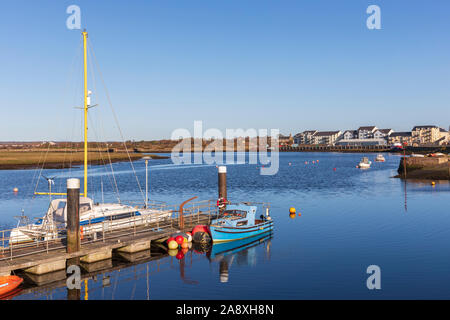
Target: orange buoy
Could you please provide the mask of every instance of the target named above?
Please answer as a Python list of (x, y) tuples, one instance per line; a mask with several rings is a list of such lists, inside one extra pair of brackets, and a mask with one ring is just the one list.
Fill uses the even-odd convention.
[(17, 193), (19, 190), (16, 186), (13, 190), (14, 193)]
[(292, 206), (289, 210), (289, 211), (291, 214), (295, 214), (296, 213), (296, 209), (293, 207)]
[(181, 248), (184, 249), (188, 248), (188, 242), (184, 242), (181, 244)]
[(301, 216), (301, 213), (299, 211), (298, 216)]
[(80, 226), (80, 239), (83, 240), (83, 228), (84, 227)]

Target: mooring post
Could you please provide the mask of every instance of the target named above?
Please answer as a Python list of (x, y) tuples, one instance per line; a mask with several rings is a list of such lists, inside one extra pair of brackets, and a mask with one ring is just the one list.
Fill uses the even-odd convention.
[(227, 180), (226, 178), (227, 170), (226, 166), (219, 166), (218, 169), (218, 196), (219, 198), (218, 203), (219, 211), (221, 214), (224, 210), (227, 202)]
[(226, 166), (219, 166), (218, 171), (218, 194), (219, 198), (227, 199), (227, 183), (226, 176), (227, 170)]
[(80, 180), (75, 178), (67, 179), (67, 253), (71, 253), (76, 252), (80, 250), (80, 237), (79, 214), (80, 186)]

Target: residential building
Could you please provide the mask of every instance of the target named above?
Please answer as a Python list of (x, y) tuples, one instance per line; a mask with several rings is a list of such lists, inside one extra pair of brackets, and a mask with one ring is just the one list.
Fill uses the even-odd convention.
[(375, 126), (364, 126), (359, 128), (358, 127), (357, 133), (358, 131), (358, 139), (369, 139), (374, 137), (375, 130), (379, 129)]
[(343, 133), (342, 138), (345, 140), (357, 139), (358, 138), (358, 134), (357, 130), (347, 130)]
[(312, 144), (313, 144), (313, 136), (319, 131), (315, 130), (308, 130), (301, 133), (296, 134), (294, 137), (294, 143), (299, 145)]
[(450, 143), (450, 132), (449, 132), (442, 128), (439, 128), (440, 132), (439, 131), (440, 137), (438, 140), (438, 143), (439, 145), (448, 144)]
[(289, 136), (284, 136), (286, 135), (279, 134), (278, 138), (278, 142), (280, 147), (283, 146), (292, 146), (290, 145), (294, 144), (294, 140), (291, 133)]
[(440, 128), (438, 126), (432, 125), (422, 125), (420, 126), (415, 126), (412, 130), (412, 144), (417, 146), (420, 145), (424, 145), (428, 144), (430, 145), (435, 144), (435, 142), (441, 138)]
[(391, 145), (391, 146), (396, 143), (399, 143), (403, 145), (405, 142), (407, 145), (411, 145), (412, 143), (412, 132), (394, 132), (389, 135), (388, 140), (389, 145)]
[(381, 139), (383, 138), (387, 140), (387, 137), (394, 132), (392, 129), (378, 129), (374, 132), (373, 137), (376, 139)]
[(334, 145), (336, 141), (341, 135), (341, 131), (324, 131), (320, 132), (316, 132), (312, 137), (313, 144), (315, 144)]

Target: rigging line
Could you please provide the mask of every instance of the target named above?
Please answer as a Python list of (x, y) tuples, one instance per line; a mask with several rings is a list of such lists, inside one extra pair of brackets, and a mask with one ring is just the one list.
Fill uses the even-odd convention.
[(36, 183), (33, 195), (33, 197), (35, 197), (34, 193), (36, 193), (40, 178), (39, 180), (40, 176), (41, 177), (45, 162), (45, 161), (47, 158), (50, 147), (50, 145), (49, 143), (47, 149), (44, 160), (37, 179), (36, 178)]
[[(82, 44), (82, 40), (80, 39), (78, 46), (77, 53), (73, 56), (71, 64), (71, 66), (69, 69), (68, 76), (65, 82), (65, 87), (63, 91), (67, 92), (70, 85), (70, 80), (72, 79), (73, 75), (75, 69), (74, 66), (76, 62), (79, 58), (81, 50), (80, 49)], [(40, 175), (39, 175), (36, 181), (37, 182), (32, 197), (28, 199), (23, 203), (23, 208), (21, 209), (24, 209), (27, 205), (31, 207), (31, 203), (35, 198), (34, 192), (36, 192), (36, 189), (39, 181)], [(33, 173), (33, 176), (30, 187), (31, 186), (35, 185), (34, 184), (35, 179), (41, 163), (40, 162), (44, 154), (44, 150), (40, 156), (37, 166)], [(45, 159), (42, 164), (42, 169), (43, 168), (45, 161)], [(47, 153), (48, 155), (48, 151), (47, 149)]]
[[(107, 171), (107, 176), (113, 189), (115, 188), (117, 192), (116, 191), (116, 196), (119, 203), (120, 203), (120, 198), (117, 183), (114, 176), (114, 171), (113, 171), (111, 159), (109, 159), (109, 164), (111, 165), (111, 169), (113, 174), (114, 181), (114, 185), (110, 177)], [(100, 143), (97, 141), (96, 145), (102, 162), (106, 167), (106, 163), (100, 148)], [(93, 129), (94, 133), (95, 137), (96, 135), (97, 140), (99, 140), (99, 138), (97, 134), (95, 129)], [(93, 121), (90, 114), (88, 114), (88, 116), (90, 120), (91, 123), (93, 123)], [(108, 149), (107, 151), (107, 152), (109, 156)]]
[(144, 193), (142, 189), (138, 178), (128, 150), (123, 134), (118, 121), (117, 116), (112, 105), (112, 103), (105, 83), (98, 63), (93, 49), (89, 39), (88, 38), (88, 43), (90, 50), (91, 48), (93, 58), (100, 76), (101, 81), (105, 90), (105, 92), (108, 102), (110, 108), (113, 114), (115, 121), (120, 133), (123, 144), (124, 144), (127, 155), (138, 185), (141, 195), (145, 203), (145, 197)]
[[(109, 161), (109, 165), (111, 170), (111, 174), (114, 182), (114, 186), (111, 181), (111, 177), (107, 174), (113, 189), (115, 188), (116, 197), (119, 203), (120, 203), (120, 195), (117, 182), (115, 176), (113, 167), (110, 153), (107, 145), (105, 142), (106, 146), (106, 151)], [(93, 81), (94, 91), (97, 99), (97, 91), (95, 78), (94, 69), (92, 63), (93, 59), (89, 59), (91, 68), (91, 74)], [(97, 138), (97, 143), (98, 147), (100, 147), (99, 145), (100, 137), (97, 133), (94, 126), (93, 127), (94, 134)], [(99, 118), (100, 126), (104, 136), (105, 136), (104, 131), (103, 125), (99, 114)], [(88, 50), (88, 53), (91, 58), (91, 50)], [(101, 155), (103, 161), (103, 156), (101, 153)], [(90, 122), (93, 123), (93, 121)], [(89, 112), (88, 115), (89, 117)]]

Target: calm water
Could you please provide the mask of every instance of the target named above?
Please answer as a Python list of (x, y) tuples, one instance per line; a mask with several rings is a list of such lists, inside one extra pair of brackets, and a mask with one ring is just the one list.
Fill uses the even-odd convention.
[[(169, 257), (136, 265), (122, 265), (111, 271), (100, 273), (88, 282), (88, 299), (245, 299), (376, 298), (450, 298), (450, 210), (450, 186), (446, 181), (433, 187), (428, 183), (408, 183), (406, 187), (401, 179), (393, 179), (399, 162), (399, 156), (385, 154), (386, 163), (373, 163), (371, 169), (364, 171), (354, 168), (363, 155), (330, 153), (282, 153), (280, 157), (280, 170), (275, 176), (261, 176), (257, 165), (239, 164), (228, 166), (228, 199), (236, 201), (267, 201), (271, 203), (271, 214), (275, 222), (275, 230), (272, 238), (264, 238), (232, 252), (224, 257), (190, 251), (183, 260)], [(194, 195), (204, 200), (217, 198), (217, 168), (213, 165), (174, 166), (170, 160), (150, 160), (150, 198), (178, 204)], [(30, 195), (36, 186), (31, 183), (36, 170), (0, 171), (0, 204), (2, 208), (0, 219), (2, 227), (15, 226), (15, 218), (24, 208), (25, 214), (35, 217), (41, 216), (48, 203), (46, 196), (31, 200)], [(121, 199), (142, 199), (129, 163), (113, 164)], [(91, 168), (91, 190), (96, 201), (101, 201), (100, 185), (103, 184), (105, 200), (115, 200), (111, 178), (106, 173), (108, 168), (98, 166)], [(28, 290), (14, 299), (66, 299), (66, 288), (50, 286)], [(83, 177), (80, 168), (65, 171), (43, 170), (45, 176), (56, 176), (55, 188), (63, 191), (66, 177)], [(366, 286), (367, 267), (374, 264), (381, 267), (381, 290), (368, 290)], [(145, 166), (142, 160), (134, 164), (142, 188), (145, 188)], [(294, 206), (301, 215), (291, 220), (288, 210)], [(42, 178), (37, 187), (38, 191), (47, 191), (46, 181)], [(223, 282), (224, 269), (228, 269), (228, 282)], [(109, 284), (102, 286), (102, 279), (109, 277)], [(12, 194), (13, 187), (21, 189), (17, 195)], [(80, 298), (86, 297), (83, 284)], [(375, 155), (368, 155), (373, 161)], [(312, 160), (320, 160), (312, 165)]]

